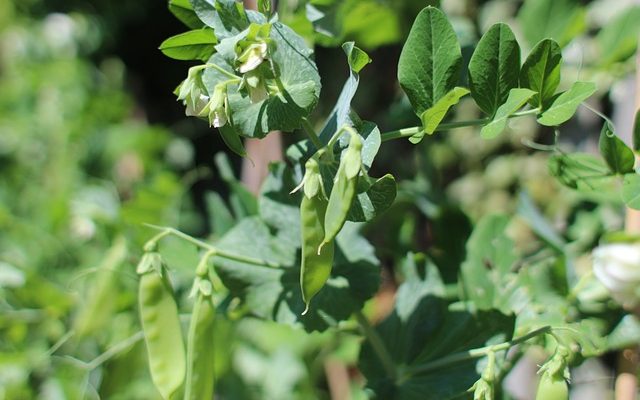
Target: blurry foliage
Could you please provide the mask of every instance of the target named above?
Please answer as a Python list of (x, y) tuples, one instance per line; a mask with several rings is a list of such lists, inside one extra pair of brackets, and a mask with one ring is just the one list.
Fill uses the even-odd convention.
[[(205, 226), (186, 196), (202, 171), (195, 169), (193, 145), (164, 128), (148, 124), (126, 88), (127, 72), (122, 60), (106, 57), (95, 64), (90, 59), (129, 17), (141, 18), (157, 2), (95, 2), (87, 14), (84, 1), (0, 1), (0, 279), (0, 398), (74, 399), (79, 398), (139, 399), (156, 398), (146, 367), (135, 302), (136, 277), (133, 269), (141, 243), (149, 236), (142, 223), (169, 225), (198, 233), (212, 226), (214, 238), (225, 233), (225, 219), (241, 218), (243, 193), (231, 191), (228, 211), (218, 193), (206, 195), (210, 210), (226, 210)], [(483, 140), (472, 127), (445, 133), (415, 148), (405, 143), (395, 143), (379, 156), (376, 167), (403, 178), (395, 205), (366, 229), (384, 265), (401, 281), (403, 273), (395, 268), (409, 251), (423, 250), (432, 257), (445, 284), (456, 282), (465, 256), (465, 244), (475, 222), (490, 212), (516, 213), (508, 228), (516, 252), (558, 276), (568, 272), (581, 275), (591, 268), (584, 256), (606, 232), (622, 227), (621, 200), (604, 193), (570, 191), (548, 179), (547, 155), (522, 145), (531, 141), (553, 143), (553, 131), (538, 131), (526, 118), (510, 124), (509, 134), (492, 141)], [(638, 8), (608, 7), (611, 2), (529, 1), (490, 0), (473, 7), (462, 1), (443, 2), (463, 45), (470, 47), (493, 22), (501, 20), (520, 23), (519, 35), (531, 46), (548, 31), (566, 47), (564, 74), (598, 82), (602, 102), (606, 104), (610, 85), (630, 70), (636, 45)], [(220, 318), (215, 327), (217, 391), (233, 399), (329, 398), (323, 362), (329, 356), (353, 366), (359, 357), (359, 338), (349, 333), (306, 334), (300, 330), (253, 319), (230, 321)], [(417, 122), (408, 102), (394, 83), (399, 49), (418, 10), (437, 1), (302, 1), (279, 1), (280, 18), (317, 45), (331, 47), (351, 38), (372, 51), (373, 65), (362, 73), (363, 84), (353, 106), (365, 116), (377, 115), (383, 128), (392, 129)], [(165, 250), (185, 306), (194, 249), (177, 244)], [(547, 237), (540, 234), (538, 218), (542, 216), (573, 257), (548, 257)], [(581, 132), (593, 130), (593, 120), (584, 116), (566, 125), (566, 130), (580, 132), (579, 141), (562, 143), (570, 148), (589, 149)], [(324, 76), (342, 74), (343, 65), (333, 62), (333, 49), (319, 49), (318, 63)], [(622, 317), (618, 308), (593, 301), (592, 314), (613, 325)], [(546, 6), (572, 10), (569, 17), (545, 19), (546, 27), (535, 23)], [(564, 295), (566, 288), (531, 273), (517, 279), (529, 279)], [(476, 118), (475, 110), (463, 101), (456, 119)], [(102, 363), (90, 361), (112, 348), (120, 349)], [(525, 192), (536, 213), (525, 207), (521, 192)], [(354, 384), (354, 399), (365, 394)], [(197, 171), (181, 179), (177, 171)], [(338, 93), (327, 81), (326, 93)], [(556, 307), (553, 297), (544, 306)], [(203, 146), (210, 160), (211, 146)], [(594, 298), (603, 299), (596, 287)]]

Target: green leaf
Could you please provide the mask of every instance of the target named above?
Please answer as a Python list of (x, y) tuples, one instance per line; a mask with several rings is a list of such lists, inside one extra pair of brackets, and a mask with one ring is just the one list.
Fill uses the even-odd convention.
[(271, 12), (271, 5), (272, 7), (271, 1), (273, 0), (258, 0), (258, 4), (257, 4), (259, 12), (266, 16), (267, 18), (270, 16)]
[(248, 27), (251, 22), (255, 22), (262, 23), (266, 22), (265, 17), (254, 11), (245, 11), (241, 2), (233, 0), (189, 0), (193, 9), (200, 20), (210, 27), (214, 29), (216, 35), (219, 40), (236, 35)]
[(330, 47), (337, 46), (347, 38), (354, 41), (367, 48), (372, 49), (382, 45), (396, 43), (402, 39), (402, 31), (398, 13), (392, 5), (373, 0), (312, 0), (306, 4), (306, 17), (312, 24), (316, 34), (314, 38), (317, 43), (323, 46)]
[(468, 89), (460, 87), (455, 87), (443, 97), (438, 100), (434, 106), (424, 111), (420, 117), (424, 128), (422, 132), (411, 137), (410, 140), (414, 145), (421, 141), (425, 134), (433, 134), (444, 118), (451, 107), (458, 103), (461, 98), (469, 93)]
[(206, 28), (205, 29), (193, 30), (168, 38), (160, 45), (159, 49), (168, 57), (179, 60), (200, 60), (204, 61), (208, 60), (215, 51), (214, 45), (218, 43), (213, 30)]
[(268, 174), (261, 188), (261, 192), (258, 201), (259, 213), (263, 221), (269, 225), (276, 228), (281, 235), (288, 235), (281, 238), (288, 242), (297, 242), (300, 238), (300, 226), (299, 207), (301, 199), (299, 191), (291, 195), (290, 190), (297, 185), (292, 170), (283, 163), (275, 163), (270, 165)]
[(563, 253), (566, 242), (556, 231), (549, 221), (544, 216), (541, 211), (537, 208), (528, 192), (522, 191), (519, 196), (518, 207), (518, 215), (520, 215), (537, 235), (559, 253)]
[(474, 303), (479, 310), (499, 309), (504, 313), (508, 313), (512, 311), (510, 299), (514, 291), (514, 285), (508, 283), (517, 279), (512, 269), (518, 258), (514, 251), (514, 243), (505, 233), (510, 218), (503, 215), (489, 215), (484, 217), (479, 221), (466, 245), (467, 255), (465, 262), (461, 266), (462, 277), (466, 298)]
[(472, 312), (463, 308), (461, 302), (448, 306), (442, 297), (444, 289), (436, 267), (431, 261), (421, 255), (409, 254), (402, 267), (402, 273), (405, 279), (397, 291), (394, 311), (375, 328), (398, 371), (401, 375), (401, 379), (390, 379), (370, 342), (366, 341), (362, 348), (358, 365), (367, 379), (367, 385), (379, 399), (410, 400), (447, 400), (468, 398), (467, 391), (479, 377), (486, 359), (472, 359), (430, 368), (435, 363), (447, 356), (487, 345), (509, 340), (513, 333), (515, 319), (494, 311), (484, 312)]
[(549, 172), (553, 176), (562, 184), (573, 189), (584, 191), (593, 191), (602, 187), (602, 185), (608, 183), (611, 174), (609, 170), (602, 160), (590, 154), (580, 153), (565, 154), (555, 155), (549, 158)]
[[(272, 25), (271, 34), (275, 50), (270, 56), (277, 68), (284, 91), (278, 95), (273, 95), (266, 99), (252, 104), (249, 96), (244, 96), (238, 92), (236, 83), (228, 86), (228, 98), (234, 126), (242, 136), (261, 138), (267, 135), (270, 131), (279, 130), (290, 132), (300, 127), (301, 118), (308, 116), (317, 102), (320, 91), (320, 80), (316, 66), (311, 58), (312, 50), (307, 47), (303, 39), (285, 25), (277, 22)], [(217, 48), (218, 52), (208, 62), (216, 64), (231, 74), (235, 74), (232, 63), (235, 58), (235, 38), (229, 38), (221, 41)], [(229, 77), (213, 68), (208, 68), (203, 74), (203, 82), (209, 93), (213, 93), (215, 86), (219, 83), (228, 81)]]
[(242, 139), (237, 131), (234, 127), (229, 124), (226, 124), (218, 128), (222, 139), (229, 149), (239, 156), (244, 157), (247, 155)]
[(513, 33), (507, 24), (499, 23), (492, 26), (483, 36), (479, 42), (471, 58), (469, 65), (469, 83), (472, 96), (480, 108), (489, 116), (493, 116), (500, 105), (506, 101), (511, 89), (518, 87), (520, 64), (520, 48)]
[(630, 173), (634, 171), (635, 156), (632, 150), (617, 136), (613, 130), (613, 126), (607, 121), (606, 121), (601, 131), (599, 143), (599, 147), (600, 153), (613, 173), (620, 174)]
[(575, 82), (570, 89), (557, 96), (546, 109), (538, 117), (537, 122), (546, 126), (556, 126), (569, 120), (574, 114), (581, 103), (592, 95), (596, 90), (596, 85), (591, 82)]
[(635, 116), (632, 134), (633, 149), (637, 152), (640, 152), (640, 109), (636, 112)]
[(188, 0), (170, 0), (168, 6), (170, 11), (182, 22), (188, 27), (192, 29), (199, 29), (204, 27), (204, 23), (200, 20), (194, 11), (193, 8)]
[(354, 122), (350, 116), (351, 110), (351, 103), (359, 85), (359, 73), (368, 62), (364, 62), (371, 59), (364, 51), (355, 46), (353, 42), (348, 42), (341, 45), (346, 55), (349, 67), (349, 77), (343, 86), (341, 93), (320, 134), (320, 139), (323, 143), (327, 144), (337, 130), (346, 125), (353, 126)]
[(231, 192), (229, 200), (235, 216), (238, 219), (251, 215), (257, 214), (258, 210), (257, 201), (255, 197), (235, 176), (227, 155), (223, 152), (219, 152), (214, 157), (214, 161), (221, 178), (225, 181), (231, 190)]
[(427, 7), (419, 13), (412, 27), (401, 53), (398, 66), (398, 79), (401, 86), (407, 95), (415, 111), (419, 115), (436, 104), (445, 95), (454, 88), (459, 78), (459, 71), (462, 61), (461, 50), (454, 30), (444, 13), (434, 7)]
[[(365, 301), (372, 297), (378, 289), (379, 279), (379, 262), (375, 256), (373, 247), (359, 234), (357, 226), (348, 222), (336, 239), (336, 252), (331, 276), (324, 287), (313, 297), (308, 313), (303, 316), (301, 314), (305, 308), (301, 295), (299, 262), (300, 240), (299, 236), (293, 241), (284, 241), (283, 237), (295, 237), (290, 233), (286, 233), (268, 225), (257, 216), (243, 220), (215, 244), (221, 249), (234, 254), (257, 258), (277, 264), (279, 268), (262, 266), (216, 257), (213, 262), (218, 274), (233, 297), (238, 298), (241, 302), (241, 307), (249, 314), (260, 318), (271, 319), (280, 323), (302, 326), (309, 331), (319, 330), (323, 331), (341, 321), (348, 319), (354, 311), (361, 309)], [(282, 229), (299, 229), (299, 224), (287, 226)]]
[(507, 127), (508, 118), (516, 112), (531, 98), (537, 93), (529, 89), (515, 88), (510, 91), (506, 102), (498, 108), (491, 122), (481, 128), (481, 136), (485, 139), (491, 139), (496, 137)]
[(359, 185), (355, 200), (349, 211), (347, 220), (357, 222), (365, 222), (373, 219), (388, 209), (393, 203), (395, 199), (397, 191), (397, 187), (395, 179), (392, 175), (387, 174), (378, 179), (367, 177), (360, 178), (359, 183), (364, 181), (363, 187)]
[(637, 23), (640, 19), (640, 6), (634, 6), (623, 10), (619, 15), (602, 28), (596, 37), (596, 41), (600, 49), (599, 63), (601, 67), (606, 67), (612, 64), (626, 60), (634, 54), (638, 44), (638, 35), (640, 35), (640, 24)]
[(538, 93), (530, 101), (534, 107), (543, 107), (547, 101), (553, 97), (560, 82), (560, 73), (562, 61), (562, 56), (560, 47), (556, 42), (551, 39), (544, 39), (536, 45), (527, 58), (522, 67), (520, 74), (520, 83), (521, 87), (530, 89)]
[(205, 194), (205, 201), (207, 213), (209, 217), (209, 224), (212, 228), (213, 235), (221, 236), (229, 230), (235, 225), (235, 220), (219, 193), (211, 191)]
[(622, 192), (622, 198), (627, 206), (633, 209), (640, 210), (640, 176), (636, 173), (630, 173), (624, 175)]
[(521, 25), (524, 36), (530, 45), (537, 43), (541, 40), (546, 38), (550, 38), (556, 41), (563, 47), (586, 29), (586, 11), (577, 0), (535, 0), (531, 1), (525, 1), (519, 12), (517, 17)]

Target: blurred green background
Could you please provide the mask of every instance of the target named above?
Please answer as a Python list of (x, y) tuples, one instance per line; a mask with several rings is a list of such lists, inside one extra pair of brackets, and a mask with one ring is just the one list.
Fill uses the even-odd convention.
[[(172, 226), (193, 235), (215, 237), (224, 219), (239, 217), (237, 208), (227, 215), (213, 213), (234, 194), (219, 169), (227, 161), (238, 176), (242, 162), (233, 154), (214, 163), (214, 154), (226, 150), (218, 135), (202, 121), (187, 118), (171, 91), (184, 79), (189, 64), (165, 58), (157, 49), (162, 40), (186, 30), (161, 1), (3, 0), (0, 4), (0, 399), (154, 399), (158, 397), (149, 379), (136, 308), (136, 265), (143, 243), (152, 233), (143, 223)], [(471, 127), (431, 138), (416, 148), (408, 143), (385, 144), (373, 169), (394, 174), (401, 181), (397, 204), (365, 230), (382, 260), (383, 291), (394, 291), (396, 263), (409, 251), (426, 251), (435, 259), (447, 283), (455, 282), (472, 222), (489, 211), (517, 212), (523, 190), (567, 239), (589, 250), (604, 232), (622, 227), (621, 200), (602, 193), (578, 194), (556, 185), (547, 174), (546, 155), (522, 144), (532, 141), (548, 145), (555, 138), (552, 130), (537, 131), (533, 122), (519, 119), (500, 140), (484, 142)], [(314, 34), (303, 1), (287, 0), (278, 3), (281, 18), (316, 44), (316, 58), (323, 80), (322, 101), (313, 117), (319, 122), (330, 110), (348, 73), (338, 44), (350, 38), (369, 52), (374, 62), (363, 71), (355, 108), (363, 118), (373, 120), (385, 131), (419, 124), (396, 81), (396, 62), (405, 36), (419, 10), (438, 1), (403, 0), (311, 1), (311, 5), (330, 11), (316, 29), (329, 34)], [(632, 55), (636, 49), (637, 24), (629, 24), (613, 45), (601, 29), (609, 20), (639, 13), (628, 1), (531, 1), (499, 0), (484, 1), (444, 0), (442, 6), (452, 20), (467, 58), (481, 34), (495, 21), (511, 22), (527, 50), (546, 32), (565, 45), (565, 75), (599, 82), (599, 93), (591, 105), (612, 114), (619, 108), (614, 95), (625, 88), (625, 79), (633, 69)], [(327, 360), (336, 360), (352, 368), (360, 351), (358, 337), (350, 332), (315, 334), (252, 319), (220, 318), (216, 328), (218, 393), (225, 399), (275, 399), (330, 398), (326, 374)], [(176, 240), (164, 248), (180, 298), (186, 300), (197, 255)], [(600, 122), (585, 111), (562, 132), (568, 149), (593, 149)], [(516, 235), (522, 248), (535, 248), (533, 231), (522, 223)], [(540, 27), (535, 3), (558, 8)], [(478, 117), (470, 102), (462, 102), (456, 118), (469, 119)], [(356, 370), (351, 368), (353, 397), (364, 396)], [(288, 134), (284, 139), (288, 144), (301, 136)], [(384, 308), (384, 298), (372, 307)]]

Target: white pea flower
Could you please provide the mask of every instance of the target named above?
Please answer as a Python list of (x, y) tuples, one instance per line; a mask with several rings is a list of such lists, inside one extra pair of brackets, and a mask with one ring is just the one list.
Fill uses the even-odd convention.
[(264, 42), (257, 42), (259, 43), (254, 43), (248, 46), (238, 58), (238, 61), (241, 63), (238, 69), (239, 73), (246, 73), (255, 69), (266, 59), (267, 55), (267, 51), (268, 45)]
[(185, 112), (187, 116), (200, 116), (210, 100), (209, 96), (203, 95), (205, 94), (200, 94), (198, 98), (197, 98), (195, 102), (187, 101), (186, 104), (186, 108)]
[(261, 76), (257, 74), (253, 70), (244, 75), (240, 85), (239, 86), (239, 91), (244, 89), (248, 92), (250, 100), (252, 104), (258, 103), (268, 98), (269, 94), (265, 85), (265, 83)]
[(598, 246), (592, 253), (594, 274), (609, 291), (613, 299), (625, 307), (634, 307), (640, 303), (640, 244), (617, 243)]
[(210, 126), (218, 128), (225, 125), (229, 121), (228, 112), (229, 112), (228, 107), (227, 88), (225, 84), (220, 84), (215, 87), (213, 95), (200, 114), (202, 116), (208, 115)]

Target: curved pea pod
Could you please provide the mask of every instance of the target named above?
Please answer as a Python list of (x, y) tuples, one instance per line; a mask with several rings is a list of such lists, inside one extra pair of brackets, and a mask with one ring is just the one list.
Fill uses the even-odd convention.
[(192, 313), (187, 342), (187, 365), (184, 400), (191, 400), (212, 399), (214, 388), (214, 363), (213, 344), (215, 309), (211, 296), (211, 282), (199, 279), (197, 294)]
[(159, 268), (149, 268), (142, 274), (139, 284), (139, 307), (143, 330), (147, 347), (150, 371), (153, 382), (164, 399), (171, 399), (182, 385), (185, 377), (185, 354), (177, 307), (171, 286), (158, 253), (152, 253), (145, 255), (153, 258), (150, 265), (159, 265)]
[(546, 372), (541, 376), (536, 395), (536, 400), (569, 400), (569, 395), (568, 385), (562, 374), (553, 374)]
[(327, 207), (327, 201), (319, 194), (310, 198), (304, 195), (300, 206), (301, 218), (302, 258), (300, 281), (303, 300), (306, 306), (303, 316), (308, 311), (311, 299), (315, 295), (319, 292), (326, 282), (330, 275), (332, 267), (334, 252), (334, 242), (325, 245), (322, 253), (318, 253), (318, 249), (322, 242), (325, 236), (325, 232), (323, 224)]
[(338, 170), (335, 178), (333, 187), (330, 194), (324, 221), (325, 236), (318, 250), (319, 254), (325, 246), (334, 239), (343, 227), (356, 194), (357, 190), (358, 175), (362, 167), (362, 138), (358, 135), (352, 135), (347, 149), (342, 156)]
[(219, 127), (218, 129), (223, 140), (227, 147), (235, 153), (241, 156), (241, 157), (245, 157), (247, 154), (245, 149), (241, 138), (233, 127), (228, 124)]

